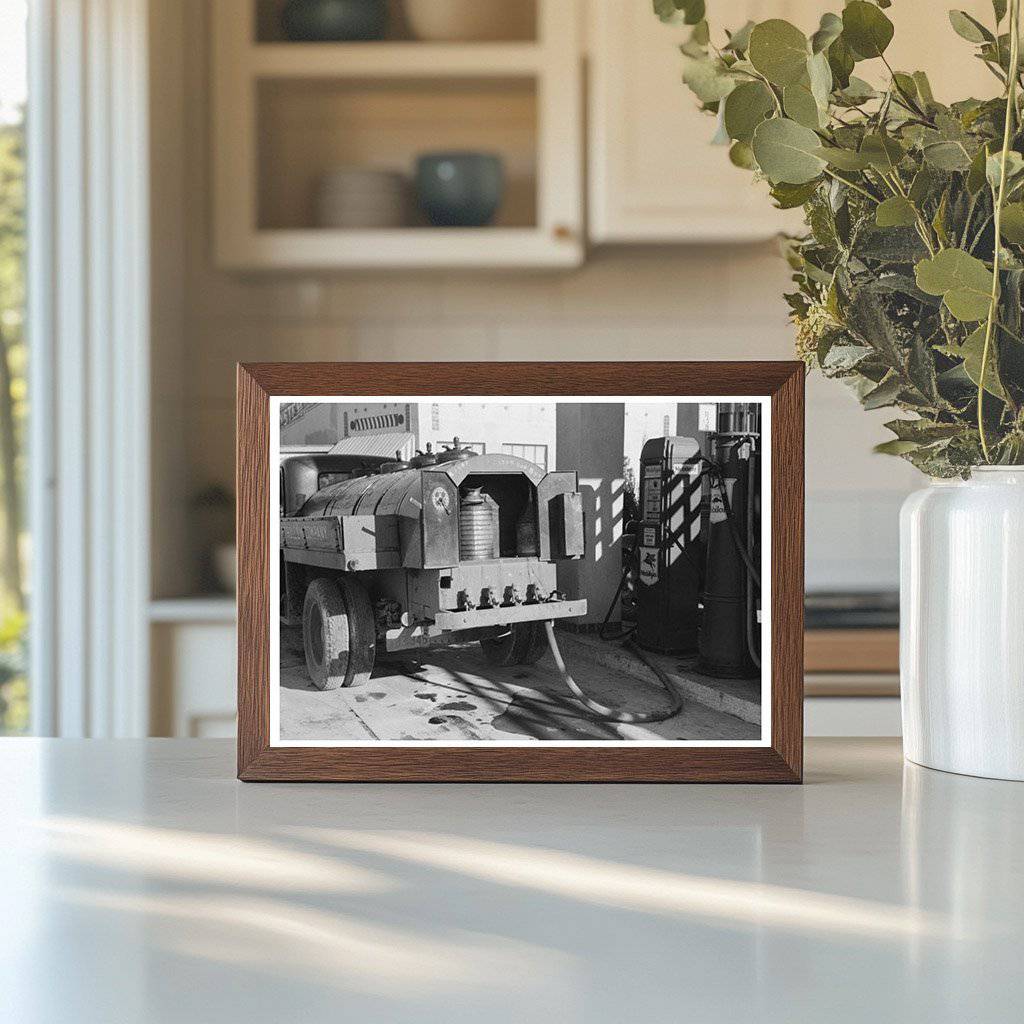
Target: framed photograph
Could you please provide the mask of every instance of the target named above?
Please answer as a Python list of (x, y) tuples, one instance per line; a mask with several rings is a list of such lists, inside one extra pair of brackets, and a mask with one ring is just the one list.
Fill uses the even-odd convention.
[(401, 363), (245, 364), (238, 367), (238, 774), (244, 780), (799, 782), (802, 769), (804, 367), (798, 362), (607, 362), (599, 363)]

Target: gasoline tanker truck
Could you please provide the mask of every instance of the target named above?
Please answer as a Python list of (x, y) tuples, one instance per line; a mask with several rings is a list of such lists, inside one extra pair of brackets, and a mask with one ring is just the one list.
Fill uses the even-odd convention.
[(281, 466), (281, 619), (285, 625), (301, 625), (308, 673), (316, 687), (331, 689), (368, 680), (377, 654), (478, 639), (490, 662), (502, 665), (534, 663), (547, 647), (545, 622), (585, 614), (587, 601), (557, 590), (556, 563), (584, 556), (583, 510), (575, 472), (546, 472), (531, 462), (505, 454), (478, 454), (456, 442), (438, 454), (428, 450), (406, 461), (354, 455), (309, 455), (286, 458)]

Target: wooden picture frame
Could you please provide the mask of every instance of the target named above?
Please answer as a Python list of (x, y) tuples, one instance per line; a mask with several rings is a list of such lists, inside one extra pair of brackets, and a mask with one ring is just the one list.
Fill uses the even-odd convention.
[[(798, 782), (802, 781), (804, 533), (804, 366), (797, 361), (721, 362), (379, 363), (283, 363), (239, 364), (237, 373), (238, 706), (238, 778), (245, 781), (347, 781)], [(513, 746), (274, 746), (270, 736), (271, 619), (271, 559), (277, 556), (278, 538), (271, 535), (271, 399), (277, 396), (450, 396), (454, 394), (480, 396), (675, 396), (759, 397), (770, 410), (770, 507), (770, 635), (764, 642), (770, 654), (770, 737), (752, 746), (552, 746), (541, 743)]]

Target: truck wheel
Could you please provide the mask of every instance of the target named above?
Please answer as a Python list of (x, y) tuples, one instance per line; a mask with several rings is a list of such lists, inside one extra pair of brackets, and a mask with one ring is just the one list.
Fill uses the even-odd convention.
[(326, 578), (315, 579), (307, 588), (303, 610), (303, 641), (308, 674), (316, 687), (327, 690), (368, 681), (373, 667), (376, 647), (376, 638), (373, 611), (366, 590), (353, 580), (341, 577), (336, 581)]
[(497, 637), (489, 637), (481, 640), (481, 645), (488, 661), (492, 664), (502, 666), (535, 664), (548, 648), (544, 624), (541, 620), (511, 624), (508, 631)]

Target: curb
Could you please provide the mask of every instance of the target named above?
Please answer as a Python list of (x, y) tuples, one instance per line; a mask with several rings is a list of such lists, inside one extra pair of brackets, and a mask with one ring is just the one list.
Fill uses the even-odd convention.
[[(761, 725), (761, 711), (758, 683), (746, 680), (719, 680), (692, 672), (680, 671), (679, 657), (659, 655), (644, 651), (645, 655), (658, 664), (682, 693), (703, 706), (726, 713), (754, 725)], [(558, 631), (558, 640), (571, 666), (571, 658), (581, 658), (647, 682), (652, 679), (649, 669), (630, 652), (617, 643), (603, 641), (577, 633)], [(743, 690), (756, 691), (758, 696), (746, 695)]]

